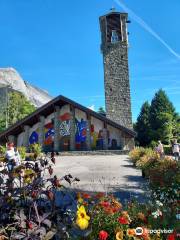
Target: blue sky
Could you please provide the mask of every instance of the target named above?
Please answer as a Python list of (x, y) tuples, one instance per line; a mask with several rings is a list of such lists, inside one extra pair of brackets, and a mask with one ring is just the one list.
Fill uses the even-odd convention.
[[(99, 16), (104, 15), (113, 5), (119, 11), (123, 11), (121, 7), (117, 4), (118, 0), (93, 0), (89, 1), (81, 0), (0, 0), (0, 67), (13, 67), (17, 69), (23, 78), (25, 80), (48, 91), (53, 97), (61, 94), (70, 98), (86, 106), (94, 106), (96, 110), (100, 106), (104, 106), (104, 82), (102, 56), (100, 52), (100, 43)], [(144, 101), (151, 100), (154, 94), (159, 88), (163, 88), (167, 93), (179, 113), (180, 111), (180, 59), (171, 52), (156, 38), (150, 34), (146, 27), (142, 28), (143, 22), (137, 23), (137, 16), (144, 20), (150, 28), (152, 28), (177, 54), (180, 54), (180, 38), (179, 23), (180, 1), (176, 0), (169, 1), (159, 0), (144, 1), (140, 0), (123, 0), (124, 4), (138, 16), (130, 15), (129, 34), (129, 61), (132, 103), (133, 120), (135, 121), (141, 106)]]

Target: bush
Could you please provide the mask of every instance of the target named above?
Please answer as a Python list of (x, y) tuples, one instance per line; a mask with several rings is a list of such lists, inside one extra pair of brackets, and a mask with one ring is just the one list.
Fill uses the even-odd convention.
[(160, 157), (159, 154), (158, 154), (154, 151), (151, 149), (146, 149), (144, 156), (143, 156), (136, 162), (136, 166), (140, 169), (145, 170), (147, 170), (155, 166), (155, 164), (159, 161)]
[(167, 186), (165, 187), (171, 186), (172, 183), (177, 183), (180, 179), (178, 180), (177, 176), (180, 171), (178, 163), (170, 157), (164, 157), (164, 158), (159, 160), (156, 165), (152, 169), (151, 168), (149, 173), (150, 175), (150, 184), (152, 188), (156, 188), (160, 186)]
[(132, 150), (129, 154), (129, 156), (133, 163), (135, 165), (138, 160), (143, 156), (145, 155), (146, 151), (146, 149), (142, 147), (136, 147), (136, 148)]
[(1, 145), (0, 146), (0, 155), (4, 155), (6, 151), (6, 147)]
[(22, 160), (25, 160), (26, 156), (26, 147), (21, 146), (23, 147), (18, 147), (17, 149), (20, 155)]
[(36, 158), (40, 156), (42, 151), (42, 146), (40, 144), (36, 143), (37, 144), (31, 144), (30, 147), (30, 151), (34, 153), (34, 157)]
[(172, 155), (172, 147), (168, 145), (164, 145), (164, 153), (167, 155)]
[(153, 149), (155, 149), (156, 146), (157, 148), (157, 142), (153, 140), (153, 142), (152, 140), (149, 146)]
[[(57, 239), (68, 240), (69, 232), (74, 228), (73, 221), (75, 217), (75, 212), (69, 213), (66, 208), (70, 207), (76, 210), (76, 199), (68, 189), (62, 185), (62, 181), (67, 181), (71, 186), (72, 182), (80, 181), (76, 178), (75, 178), (69, 174), (64, 176), (60, 179), (53, 175), (53, 167), (55, 160), (46, 156), (43, 157), (37, 158), (34, 164), (22, 162), (22, 164), (9, 171), (6, 170), (6, 166), (0, 172), (0, 239), (24, 239), (43, 240)], [(62, 201), (65, 199), (66, 203)]]

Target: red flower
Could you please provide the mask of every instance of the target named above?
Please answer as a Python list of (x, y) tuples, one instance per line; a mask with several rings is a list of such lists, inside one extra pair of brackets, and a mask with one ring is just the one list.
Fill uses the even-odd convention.
[(38, 192), (34, 190), (31, 195), (32, 198), (36, 198), (38, 194)]
[(113, 213), (113, 208), (111, 207), (105, 207), (104, 210), (106, 214), (113, 214), (114, 212)]
[(170, 234), (169, 236), (168, 234), (167, 240), (175, 240), (176, 238), (175, 239), (175, 234)]
[(33, 228), (33, 223), (29, 221), (26, 222), (28, 228), (32, 230)]
[(54, 193), (52, 191), (48, 190), (47, 193), (47, 197), (48, 195), (49, 200), (52, 200), (50, 201), (54, 200)]
[(92, 196), (86, 193), (82, 193), (82, 198), (88, 199), (92, 198), (90, 197)]
[(106, 231), (102, 230), (99, 232), (99, 240), (106, 240), (108, 237), (108, 233)]
[(97, 193), (95, 196), (95, 198), (99, 198), (97, 199), (102, 198), (105, 196), (105, 193)]
[(112, 208), (113, 213), (117, 213), (119, 210), (119, 208), (115, 207)]
[(126, 218), (122, 217), (119, 217), (118, 220), (119, 223), (124, 224), (129, 224), (129, 222)]
[(104, 202), (100, 202), (100, 205), (105, 208), (110, 207), (111, 204), (109, 202), (103, 201)]

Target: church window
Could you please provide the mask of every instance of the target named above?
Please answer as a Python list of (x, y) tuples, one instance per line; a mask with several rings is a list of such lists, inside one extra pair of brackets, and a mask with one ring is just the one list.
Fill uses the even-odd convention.
[(115, 43), (119, 41), (119, 38), (116, 30), (112, 30), (111, 41), (111, 43)]

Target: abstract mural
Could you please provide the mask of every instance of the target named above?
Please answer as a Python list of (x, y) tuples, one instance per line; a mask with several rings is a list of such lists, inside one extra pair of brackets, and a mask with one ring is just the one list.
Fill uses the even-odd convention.
[(30, 146), (32, 144), (38, 143), (39, 137), (38, 131), (36, 130), (37, 131), (33, 131), (30, 136), (29, 138), (29, 142)]
[(65, 112), (65, 113), (59, 116), (60, 124), (60, 149), (65, 150), (63, 151), (68, 151), (70, 147), (70, 122), (71, 116), (69, 112)]
[[(70, 113), (65, 111), (66, 112), (59, 116), (59, 120), (60, 124), (59, 128), (60, 138), (60, 149), (63, 150), (68, 151), (70, 148), (70, 139), (71, 115)], [(87, 126), (87, 122), (82, 115), (83, 114), (77, 114), (75, 120), (75, 142), (76, 150), (85, 150), (86, 148)], [(98, 124), (95, 120), (91, 126), (90, 130), (91, 136), (91, 145), (92, 149), (103, 149), (105, 134), (106, 134), (102, 125), (100, 121)], [(54, 126), (54, 119), (50, 116), (47, 120), (47, 124), (44, 125), (45, 133), (44, 131), (45, 137), (44, 143), (45, 149), (47, 149), (52, 148), (54, 143), (54, 137), (55, 133)], [(108, 148), (111, 149), (117, 149), (119, 145), (117, 141), (117, 139), (118, 133), (112, 127), (107, 131), (108, 137)], [(38, 127), (34, 127), (29, 138), (29, 143), (31, 144), (38, 143), (39, 137), (39, 131)]]
[(80, 121), (76, 118), (75, 120), (76, 124), (76, 132), (75, 136), (76, 148), (78, 150), (87, 148), (86, 147), (86, 133), (87, 123), (82, 117)]
[(70, 134), (70, 120), (71, 116), (70, 113), (66, 113), (60, 116), (60, 122), (61, 120), (60, 125), (60, 135), (64, 137), (65, 136), (69, 136)]
[(47, 145), (52, 145), (54, 141), (54, 135), (55, 133), (53, 123), (52, 121), (48, 123), (44, 126), (45, 130), (45, 137), (44, 144)]
[(79, 122), (77, 118), (76, 120), (76, 134), (75, 138), (77, 143), (84, 142), (86, 141), (86, 132), (87, 122), (82, 119), (81, 119)]

